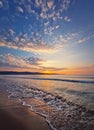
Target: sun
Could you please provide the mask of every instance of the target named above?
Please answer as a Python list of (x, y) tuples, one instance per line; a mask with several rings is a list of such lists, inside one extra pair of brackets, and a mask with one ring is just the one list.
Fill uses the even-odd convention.
[(49, 70), (46, 70), (45, 69), (44, 74), (50, 74), (53, 73)]

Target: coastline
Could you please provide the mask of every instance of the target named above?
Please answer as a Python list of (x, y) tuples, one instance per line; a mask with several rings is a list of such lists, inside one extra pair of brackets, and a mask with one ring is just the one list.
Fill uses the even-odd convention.
[[(1, 83), (3, 85), (2, 89), (0, 93), (1, 94), (0, 103), (1, 109), (2, 107), (13, 115), (15, 114), (20, 120), (18, 121), (22, 121), (25, 124), (26, 130), (35, 130), (48, 130), (51, 128), (55, 130), (79, 130), (93, 130), (94, 126), (94, 111), (89, 111), (85, 108), (74, 103), (70, 102), (62, 97), (58, 96), (59, 95), (54, 95), (45, 91), (43, 91), (40, 89), (31, 87), (29, 88), (25, 85), (20, 83), (20, 84), (15, 83), (17, 82), (11, 81), (11, 80), (7, 82), (4, 80), (2, 80)], [(26, 126), (30, 126), (29, 128)], [(8, 92), (4, 91), (7, 90)], [(9, 96), (9, 100), (8, 98)]]
[(3, 130), (8, 130), (6, 129), (15, 130), (51, 130), (49, 126), (43, 117), (31, 111), (28, 107), (20, 105), (22, 104), (17, 101), (13, 101), (15, 100), (8, 99), (8, 94), (2, 86), (0, 86), (0, 129)]

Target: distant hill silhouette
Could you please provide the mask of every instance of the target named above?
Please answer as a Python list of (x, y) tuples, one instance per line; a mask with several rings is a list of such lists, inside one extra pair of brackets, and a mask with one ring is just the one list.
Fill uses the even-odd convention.
[(0, 75), (26, 75), (30, 74), (34, 75), (38, 74), (42, 74), (44, 73), (36, 72), (22, 72), (10, 71), (0, 71)]
[(0, 75), (43, 75), (47, 74), (52, 75), (56, 73), (50, 73), (52, 74), (46, 73), (34, 72), (23, 72), (11, 71), (0, 71)]

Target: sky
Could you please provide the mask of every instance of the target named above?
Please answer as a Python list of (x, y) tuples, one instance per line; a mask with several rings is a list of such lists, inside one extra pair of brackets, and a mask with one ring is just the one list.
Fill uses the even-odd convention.
[(68, 74), (94, 75), (94, 0), (0, 0), (0, 71), (19, 71), (40, 72), (47, 73)]

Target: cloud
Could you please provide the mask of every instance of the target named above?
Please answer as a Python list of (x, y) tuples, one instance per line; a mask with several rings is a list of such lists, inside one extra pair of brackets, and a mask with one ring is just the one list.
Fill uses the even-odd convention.
[(67, 10), (70, 4), (70, 0), (63, 0), (63, 4), (61, 5), (62, 9), (62, 11)]
[(66, 22), (70, 22), (71, 20), (71, 19), (67, 17), (69, 16), (65, 16), (64, 19)]
[(57, 38), (55, 38), (55, 42), (60, 44), (62, 46), (66, 44), (71, 44), (75, 42), (75, 40), (77, 40), (78, 35), (79, 37), (79, 32), (70, 32), (72, 33), (68, 33), (63, 35), (59, 35), (59, 37)]
[(36, 65), (40, 65), (42, 64), (40, 63), (45, 61), (41, 59), (36, 57), (37, 58), (33, 57), (27, 57), (29, 58), (24, 58), (24, 60), (27, 64)]
[(0, 0), (0, 8), (4, 9), (5, 10), (9, 9), (9, 4), (8, 0)]
[(49, 27), (50, 28), (45, 28), (44, 31), (45, 34), (49, 34), (51, 37), (52, 35), (54, 31), (54, 30), (58, 29), (58, 24), (57, 26)]
[[(14, 14), (10, 13), (13, 8), (13, 7), (10, 6), (13, 5), (7, 2), (10, 8), (8, 9), (10, 16), (9, 14), (8, 18), (5, 16), (8, 20), (6, 22), (6, 27), (0, 31), (0, 46), (5, 46), (10, 48), (19, 49), (27, 51), (33, 51), (37, 52), (38, 51), (42, 51), (51, 52), (56, 51), (59, 42), (57, 42), (55, 38), (56, 36), (58, 40), (58, 32), (62, 29), (61, 25), (58, 24), (61, 23), (63, 19), (63, 11), (65, 11), (69, 8), (70, 0), (58, 0), (60, 1), (51, 0), (45, 1), (47, 0), (35, 0), (35, 2), (34, 2), (31, 0), (21, 0), (19, 1), (17, 0), (12, 1), (14, 2)], [(69, 18), (64, 18), (68, 21), (69, 21)], [(22, 16), (19, 14), (23, 14)], [(55, 35), (56, 33), (57, 35), (57, 36)], [(1, 4), (2, 6), (2, 1)], [(58, 1), (58, 5), (57, 3)], [(24, 22), (24, 26), (23, 24)]]
[(42, 5), (42, 0), (35, 0), (36, 6), (38, 7)]
[(0, 8), (4, 7), (3, 6), (3, 2), (1, 0), (0, 2)]
[[(9, 33), (3, 34), (3, 35), (0, 41), (0, 46), (5, 46), (11, 48), (23, 50), (31, 52), (33, 51), (34, 52), (46, 52), (50, 53), (51, 51), (51, 53), (57, 50), (57, 43), (54, 43), (48, 42), (44, 39), (43, 38), (38, 32), (34, 32), (31, 37), (27, 35), (29, 34), (25, 33), (21, 33), (17, 36), (16, 37), (12, 37), (15, 32), (13, 31), (15, 30), (9, 29)], [(47, 32), (50, 36), (52, 34), (53, 30), (57, 29), (59, 28), (58, 24), (57, 26), (49, 28), (49, 30), (45, 30), (45, 35)], [(6, 37), (6, 34), (10, 35)], [(9, 39), (12, 38), (11, 40)], [(54, 39), (53, 40), (54, 42)]]
[(26, 68), (24, 67), (29, 68), (35, 67), (33, 68), (35, 68), (42, 64), (43, 61), (45, 61), (41, 59), (36, 57), (18, 57), (13, 55), (9, 53), (9, 54), (4, 55), (0, 55), (0, 66), (10, 67), (19, 68)]
[(16, 32), (12, 29), (9, 29), (9, 32), (12, 37), (15, 33)]
[(9, 48), (18, 49), (30, 52), (40, 53), (44, 52), (48, 53), (52, 53), (57, 51), (57, 45), (50, 45), (44, 43), (46, 42), (41, 42), (41, 44), (37, 45), (39, 44), (34, 44), (31, 42), (29, 42), (25, 44), (21, 42), (18, 43), (18, 44), (14, 42), (13, 44), (13, 42), (9, 42), (1, 41), (0, 44), (0, 46), (7, 46)]
[[(50, 38), (52, 39), (49, 41), (47, 41), (44, 39), (42, 37), (39, 33), (33, 33), (32, 37), (29, 37), (27, 33), (21, 33), (17, 36), (11, 41), (10, 41), (7, 39), (3, 38), (0, 42), (0, 46), (5, 46), (11, 48), (18, 49), (31, 52), (37, 52), (35, 53), (40, 52), (52, 53), (58, 51), (59, 51), (60, 47), (61, 49), (63, 45), (66, 44), (67, 44), (73, 40), (78, 34), (79, 33), (72, 33), (63, 35), (59, 35), (56, 37), (53, 36), (53, 31), (58, 29), (59, 27), (59, 25), (56, 25), (56, 26), (48, 28), (48, 30), (46, 29), (44, 30), (44, 34), (47, 34), (49, 39)], [(12, 29), (11, 31), (13, 31)]]
[(32, 14), (38, 17), (38, 15), (34, 9), (32, 9), (31, 4), (25, 4), (24, 6), (27, 12), (32, 15)]
[[(46, 29), (44, 29), (44, 34), (47, 34), (49, 39), (51, 36), (51, 40), (47, 42), (46, 40), (42, 38), (42, 36), (38, 33), (34, 33), (32, 37), (28, 37), (28, 34), (22, 33), (21, 33), (15, 38), (13, 42), (9, 42), (4, 39), (0, 41), (0, 46), (6, 46), (10, 48), (18, 49), (26, 51), (33, 52), (37, 53), (37, 52), (41, 53), (39, 52), (53, 53), (60, 50), (65, 44), (69, 45), (70, 44), (79, 44), (84, 43), (89, 40), (93, 38), (94, 38), (94, 34), (88, 34), (88, 35), (84, 37), (83, 35), (85, 35), (85, 31), (84, 33), (80, 32), (75, 32), (67, 33), (63, 35), (59, 35), (56, 37), (53, 36), (53, 31), (58, 29), (59, 27), (59, 25), (56, 25), (56, 26), (48, 28), (48, 30)], [(83, 36), (83, 38), (79, 38), (81, 37)], [(52, 43), (51, 41), (52, 39)]]
[(20, 71), (24, 71), (29, 70), (27, 71), (32, 71), (36, 72), (34, 71), (39, 72), (49, 72), (47, 71), (54, 73), (62, 71), (66, 69), (66, 68), (49, 67), (42, 66), (44, 65), (42, 64), (46, 61), (42, 59), (37, 57), (21, 57), (15, 56), (9, 53), (9, 54), (4, 55), (0, 55), (0, 68), (3, 68), (3, 70), (6, 70), (6, 68), (9, 70), (14, 70), (18, 71), (16, 70), (20, 69)]
[(53, 1), (52, 2), (51, 0), (47, 2), (48, 7), (51, 9), (52, 8), (54, 4)]
[(90, 35), (89, 35), (78, 40), (77, 43), (79, 44), (84, 43), (91, 39), (92, 38), (94, 38), (94, 34)]
[(54, 28), (58, 29), (59, 27), (59, 25), (58, 25)]
[(44, 23), (44, 26), (48, 26), (50, 22), (48, 21)]
[(0, 66), (9, 67), (17, 67), (18, 66), (16, 60), (14, 59), (16, 58), (9, 54), (5, 55), (0, 55)]
[(23, 13), (24, 11), (22, 7), (18, 6), (17, 8), (18, 12)]
[(45, 17), (47, 20), (47, 15), (43, 12), (41, 12), (40, 17), (44, 19)]
[[(53, 19), (51, 20), (56, 21), (57, 19), (61, 20), (62, 19), (63, 11), (65, 11), (69, 8), (70, 2), (70, 0), (59, 0), (58, 3), (58, 5), (56, 1), (52, 0), (47, 0), (49, 1), (43, 0), (45, 1), (41, 0), (35, 0), (35, 4), (36, 8), (37, 10), (37, 8), (41, 10), (40, 14), (38, 15), (43, 19), (47, 19), (45, 20), (49, 19)], [(36, 13), (38, 14), (37, 11)]]
[(51, 67), (43, 67), (44, 70), (52, 71), (56, 72), (57, 71), (62, 71), (68, 69), (66, 68), (65, 68), (61, 67), (63, 68)]
[[(86, 43), (87, 41), (92, 39), (93, 37), (94, 39), (94, 34), (90, 34), (86, 35), (86, 32), (80, 32), (82, 31), (78, 32), (74, 32), (68, 33), (64, 35), (59, 35), (59, 37), (55, 38), (55, 43), (58, 43), (63, 46), (63, 45), (68, 44), (68, 45), (71, 44), (77, 44)], [(84, 38), (81, 38), (82, 37)]]

